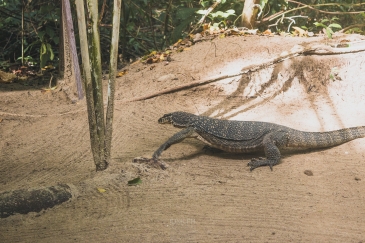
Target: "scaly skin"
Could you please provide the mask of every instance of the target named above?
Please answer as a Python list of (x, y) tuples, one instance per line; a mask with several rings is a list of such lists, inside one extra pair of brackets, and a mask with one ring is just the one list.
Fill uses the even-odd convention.
[(286, 148), (326, 148), (342, 144), (355, 139), (365, 137), (365, 126), (347, 128), (343, 129), (326, 132), (306, 132), (297, 130), (284, 126), (272, 123), (253, 121), (235, 121), (223, 120), (202, 116), (198, 116), (184, 112), (175, 112), (163, 115), (158, 121), (161, 124), (170, 123), (173, 125), (184, 129), (175, 134), (157, 149), (152, 158), (157, 161), (163, 151), (170, 147), (173, 144), (178, 143), (189, 137), (194, 137), (202, 141), (212, 147), (229, 152), (243, 153), (263, 150), (267, 158), (253, 159), (248, 163), (251, 171), (256, 168), (262, 166), (268, 166), (272, 169), (273, 166), (279, 163), (281, 156), (279, 149)]

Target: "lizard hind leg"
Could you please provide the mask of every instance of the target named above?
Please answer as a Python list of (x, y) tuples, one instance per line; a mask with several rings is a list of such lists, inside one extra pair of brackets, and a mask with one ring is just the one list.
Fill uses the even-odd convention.
[(278, 164), (280, 160), (281, 156), (280, 151), (278, 147), (284, 146), (287, 142), (287, 137), (286, 133), (279, 131), (277, 132), (273, 132), (266, 135), (263, 139), (263, 145), (266, 157), (267, 158), (258, 158), (260, 159), (253, 158), (248, 164), (249, 167), (250, 165), (250, 171), (251, 171), (261, 166), (269, 166), (271, 170), (273, 170), (273, 166)]

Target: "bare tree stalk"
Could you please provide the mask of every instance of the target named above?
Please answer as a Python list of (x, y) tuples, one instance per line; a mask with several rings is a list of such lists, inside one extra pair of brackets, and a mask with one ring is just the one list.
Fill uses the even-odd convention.
[(69, 41), (71, 52), (72, 63), (74, 64), (73, 67), (74, 76), (76, 80), (76, 84), (78, 96), (79, 101), (80, 100), (84, 98), (82, 87), (81, 76), (77, 53), (76, 47), (76, 43), (73, 28), (73, 24), (69, 0), (63, 0), (63, 7), (66, 18), (65, 25), (67, 37)]
[(104, 0), (102, 5), (101, 12), (99, 16), (99, 26), (101, 23), (102, 19), (105, 12), (106, 2), (106, 0)]
[(103, 103), (102, 80), (101, 60), (100, 47), (100, 40), (98, 20), (98, 2), (93, 0), (87, 0), (87, 5), (91, 27), (90, 29), (90, 52), (92, 71), (91, 79), (92, 81), (94, 101), (96, 124), (98, 146), (97, 151), (99, 153), (100, 161), (96, 165), (96, 170), (101, 171), (106, 169), (108, 165), (104, 158), (105, 124)]
[(94, 162), (97, 169), (100, 167), (101, 160), (99, 146), (100, 142), (98, 138), (97, 129), (96, 116), (94, 104), (93, 84), (92, 82), (90, 61), (89, 54), (88, 43), (88, 39), (86, 30), (85, 13), (84, 8), (84, 4), (83, 0), (75, 0), (78, 19), (79, 32), (80, 38), (80, 46), (81, 50), (82, 62), (84, 74), (84, 78), (86, 93), (86, 98), (88, 114), (89, 125), (91, 145), (91, 149), (93, 154)]
[(168, 5), (166, 8), (166, 13), (164, 27), (164, 41), (162, 42), (161, 49), (162, 49), (165, 44), (167, 40), (166, 36), (168, 32), (168, 22), (170, 17), (170, 13), (172, 4), (172, 0), (169, 0)]
[(108, 89), (108, 103), (106, 117), (105, 140), (105, 149), (104, 151), (106, 163), (110, 163), (111, 146), (113, 126), (114, 103), (115, 89), (115, 84), (117, 69), (118, 52), (119, 34), (120, 25), (121, 5), (121, 0), (114, 0), (113, 11), (113, 23), (111, 43), (110, 58), (109, 74)]
[(21, 61), (22, 65), (24, 65), (24, 0), (22, 3), (22, 10), (21, 25), (22, 30), (21, 33), (22, 42), (21, 46), (22, 44), (21, 53), (22, 51), (21, 56), (22, 54), (21, 58), (22, 56)]

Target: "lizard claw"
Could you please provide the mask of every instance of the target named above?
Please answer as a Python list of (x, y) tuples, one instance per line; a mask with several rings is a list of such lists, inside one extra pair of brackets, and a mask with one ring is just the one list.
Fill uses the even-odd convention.
[(277, 164), (278, 162), (279, 161), (271, 160), (265, 158), (259, 157), (261, 158), (252, 158), (250, 162), (246, 165), (250, 166), (250, 171), (252, 171), (257, 168), (261, 166), (269, 166), (272, 172), (273, 170), (273, 166)]

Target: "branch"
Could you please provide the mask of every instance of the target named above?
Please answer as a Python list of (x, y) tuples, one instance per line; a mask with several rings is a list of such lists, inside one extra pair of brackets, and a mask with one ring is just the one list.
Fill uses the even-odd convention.
[[(318, 12), (329, 14), (338, 15), (349, 14), (353, 14), (364, 13), (365, 11), (346, 12), (331, 12), (317, 9), (311, 6), (317, 6), (330, 5), (328, 6), (335, 5), (349, 5), (347, 4), (340, 4), (336, 3), (330, 4), (323, 4), (313, 5), (309, 5), (292, 0), (288, 0), (288, 2), (290, 2), (305, 6), (305, 7), (309, 8)], [(361, 2), (359, 5), (363, 5)]]
[(305, 5), (297, 8), (291, 9), (287, 11), (283, 12), (279, 15), (274, 15), (270, 17), (267, 18), (267, 21), (270, 21), (288, 13), (301, 9), (308, 8), (313, 9), (313, 10), (329, 14), (352, 14), (365, 13), (365, 11), (351, 12), (328, 12), (314, 8), (314, 7), (325, 6), (332, 6), (336, 5), (349, 6), (360, 6), (365, 5), (365, 3), (353, 4), (336, 3), (322, 4), (312, 5), (308, 5), (294, 1), (295, 0), (289, 0), (287, 1), (291, 2), (303, 5)]
[(99, 25), (101, 25), (101, 21), (102, 21), (105, 10), (106, 4), (106, 0), (104, 0), (102, 6), (99, 16)]

